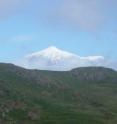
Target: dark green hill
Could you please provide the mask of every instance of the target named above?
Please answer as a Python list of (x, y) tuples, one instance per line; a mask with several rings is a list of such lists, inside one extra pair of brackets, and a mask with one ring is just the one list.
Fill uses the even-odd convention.
[(0, 124), (116, 124), (117, 122), (117, 72), (111, 69), (100, 67), (88, 67), (73, 69), (72, 71), (64, 72), (46, 71), (32, 70), (28, 70), (16, 66), (11, 64), (7, 64), (1, 63), (0, 66)]

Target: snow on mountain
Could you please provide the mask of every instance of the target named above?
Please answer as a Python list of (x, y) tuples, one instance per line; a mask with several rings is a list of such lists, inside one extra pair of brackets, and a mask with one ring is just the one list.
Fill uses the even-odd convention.
[(101, 66), (104, 60), (104, 57), (102, 56), (94, 56), (82, 57), (75, 54), (64, 51), (57, 48), (53, 46), (52, 46), (48, 48), (38, 52), (30, 54), (26, 56), (23, 62), (23, 66), (27, 68), (34, 69), (49, 70), (64, 71), (71, 70), (72, 68), (88, 66)]
[(36, 58), (40, 57), (47, 58), (53, 62), (53, 61), (57, 61), (67, 59), (72, 57), (76, 57), (76, 55), (74, 54), (69, 53), (65, 51), (60, 50), (57, 48), (53, 46), (52, 46), (48, 48), (39, 52), (37, 52), (27, 56), (27, 58), (31, 58), (36, 57)]

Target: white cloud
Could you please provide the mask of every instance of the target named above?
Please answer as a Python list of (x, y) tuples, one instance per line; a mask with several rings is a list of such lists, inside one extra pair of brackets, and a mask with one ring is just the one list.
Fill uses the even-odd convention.
[(14, 37), (9, 41), (14, 42), (25, 42), (30, 41), (34, 38), (32, 36), (28, 35), (19, 35)]
[(22, 7), (27, 7), (27, 6), (30, 2), (32, 0), (0, 0), (0, 19), (4, 19), (9, 17), (16, 13), (17, 13), (18, 10), (22, 10), (24, 8)]
[[(39, 16), (39, 19), (42, 17), (46, 17), (44, 18), (47, 22), (52, 23), (54, 23), (53, 22), (57, 24), (60, 22), (61, 25), (61, 23), (79, 27), (84, 28), (82, 29), (94, 30), (102, 26), (101, 24), (102, 24), (104, 17), (104, 15), (103, 10), (105, 6), (104, 1), (106, 0), (59, 0), (55, 1), (52, 5), (50, 4), (48, 4), (48, 0), (44, 0), (44, 2), (40, 9), (36, 9), (36, 16)], [(56, 6), (51, 6), (54, 4)], [(41, 14), (40, 13), (41, 11)], [(41, 15), (41, 17), (40, 16)]]
[(38, 1), (37, 5), (40, 7), (36, 8), (35, 15), (37, 18), (35, 19), (39, 18), (39, 22), (41, 20), (51, 24), (61, 25), (62, 23), (62, 26), (67, 24), (69, 26), (75, 27), (83, 29), (90, 31), (96, 31), (96, 30), (101, 28), (107, 24), (109, 19), (113, 20), (116, 16), (115, 11), (116, 11), (117, 1), (115, 0), (77, 0), (56, 0), (52, 2), (52, 0), (43, 0), (43, 2), (40, 2)]
[(64, 0), (63, 5), (62, 3), (60, 10), (59, 8), (58, 12), (62, 18), (63, 18), (67, 21), (75, 25), (77, 25), (81, 27), (82, 28), (89, 29), (93, 30), (99, 26), (103, 19), (101, 11), (100, 4), (99, 0)]
[[(8, 17), (20, 10), (22, 11), (22, 8), (28, 9), (28, 5), (32, 5), (29, 8), (30, 11), (27, 11), (27, 14), (29, 14), (35, 18), (40, 18), (38, 19), (44, 22), (53, 23), (59, 24), (57, 23), (62, 22), (69, 25), (78, 26), (84, 29), (93, 30), (94, 30), (102, 26), (108, 19), (105, 17), (108, 16), (113, 19), (115, 15), (114, 12), (115, 12), (117, 4), (116, 0), (74, 0), (33, 0), (0, 0), (0, 19), (3, 19)], [(112, 13), (113, 12), (111, 15), (108, 13)], [(114, 7), (115, 9), (113, 9)], [(113, 15), (113, 17), (111, 16)], [(108, 11), (110, 12), (107, 12)]]

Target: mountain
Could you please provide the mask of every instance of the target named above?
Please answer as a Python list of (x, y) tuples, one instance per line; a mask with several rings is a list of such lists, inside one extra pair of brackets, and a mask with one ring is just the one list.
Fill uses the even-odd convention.
[(32, 70), (26, 69), (16, 66), (12, 64), (7, 64), (1, 63), (0, 66), (0, 124), (72, 124), (70, 123), (77, 124), (117, 124), (117, 106), (116, 108), (117, 102), (117, 72), (113, 70), (108, 68), (98, 67), (87, 67), (77, 68), (70, 71), (50, 71)]
[(81, 57), (75, 54), (64, 51), (57, 48), (53, 46), (52, 46), (48, 48), (38, 52), (34, 53), (31, 54), (26, 56), (23, 60), (22, 62), (24, 67), (32, 69), (50, 70), (61, 71), (67, 71), (77, 67), (86, 66), (91, 66), (93, 65), (98, 66), (103, 65), (104, 61), (105, 61), (104, 57), (100, 56), (95, 56)]

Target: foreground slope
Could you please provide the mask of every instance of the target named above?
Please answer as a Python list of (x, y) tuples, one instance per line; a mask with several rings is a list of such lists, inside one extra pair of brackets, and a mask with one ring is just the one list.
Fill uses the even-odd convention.
[(15, 66), (11, 64), (7, 64), (1, 63), (0, 66), (0, 124), (72, 124), (70, 123), (77, 124), (113, 124), (117, 123), (117, 72), (111, 69), (100, 67), (94, 67), (78, 68), (71, 71), (66, 72), (44, 71), (32, 70), (28, 70)]

